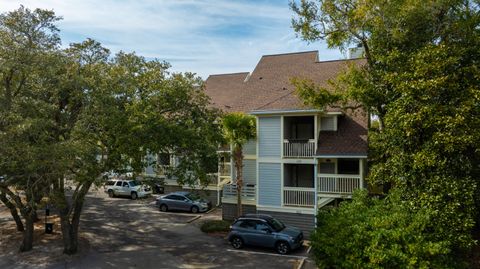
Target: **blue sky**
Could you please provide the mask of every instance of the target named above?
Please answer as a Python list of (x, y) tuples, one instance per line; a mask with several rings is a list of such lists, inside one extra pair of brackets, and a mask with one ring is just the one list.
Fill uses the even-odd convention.
[(170, 62), (174, 71), (183, 72), (187, 71), (194, 72), (204, 78), (211, 74), (252, 71), (262, 55), (313, 50), (320, 50), (320, 60), (346, 58), (337, 50), (329, 50), (324, 43), (318, 42), (310, 44), (297, 38), (290, 24), (293, 13), (288, 6), (288, 0), (40, 0), (0, 0), (0, 11), (4, 12), (18, 8), (20, 4), (32, 9), (39, 7), (53, 10), (64, 19), (59, 23), (63, 45), (81, 41), (88, 37), (99, 41), (113, 52), (117, 52), (121, 50), (129, 52), (133, 51), (148, 58), (156, 58)]

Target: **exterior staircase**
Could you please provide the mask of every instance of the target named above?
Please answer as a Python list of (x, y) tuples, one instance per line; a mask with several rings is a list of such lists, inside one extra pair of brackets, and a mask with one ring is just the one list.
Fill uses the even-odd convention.
[(321, 208), (325, 206), (331, 202), (335, 200), (335, 198), (327, 197), (319, 197), (318, 200), (318, 208)]

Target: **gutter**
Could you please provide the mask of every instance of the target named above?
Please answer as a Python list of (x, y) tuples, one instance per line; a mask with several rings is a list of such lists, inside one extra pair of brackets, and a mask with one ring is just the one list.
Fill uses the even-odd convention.
[(291, 109), (287, 110), (254, 110), (250, 112), (249, 113), (249, 114), (254, 115), (261, 115), (282, 114), (296, 114), (315, 113), (323, 113), (327, 115), (343, 115), (343, 112), (325, 112), (324, 110), (314, 109), (304, 109), (298, 110), (294, 109)]

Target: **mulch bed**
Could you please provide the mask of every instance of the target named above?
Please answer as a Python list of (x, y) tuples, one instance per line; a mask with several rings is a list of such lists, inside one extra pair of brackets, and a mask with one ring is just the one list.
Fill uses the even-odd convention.
[(228, 232), (210, 232), (206, 234), (210, 235), (209, 236), (221, 238), (226, 239), (228, 234)]
[(43, 219), (34, 224), (34, 235), (33, 250), (25, 252), (18, 252), (21, 244), (23, 236), (23, 232), (17, 232), (14, 221), (3, 222), (0, 228), (0, 253), (4, 254), (6, 258), (14, 261), (16, 265), (29, 265), (35, 267), (43, 267), (80, 256), (88, 250), (89, 246), (88, 242), (85, 238), (81, 237), (79, 241), (79, 253), (71, 256), (65, 255), (63, 253), (63, 245), (58, 216), (51, 216), (48, 221), (54, 223), (53, 232), (52, 234), (45, 234), (44, 222)]

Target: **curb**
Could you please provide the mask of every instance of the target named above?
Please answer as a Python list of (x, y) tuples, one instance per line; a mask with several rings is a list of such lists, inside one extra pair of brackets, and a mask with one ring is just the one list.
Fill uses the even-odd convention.
[(199, 215), (197, 216), (196, 216), (191, 219), (187, 221), (186, 222), (186, 223), (190, 223), (202, 217)]
[(302, 269), (305, 263), (306, 258), (304, 258), (300, 260), (300, 262), (296, 268), (297, 269)]
[(204, 214), (208, 214), (219, 208), (218, 206), (215, 206), (213, 207), (209, 210), (204, 213)]

